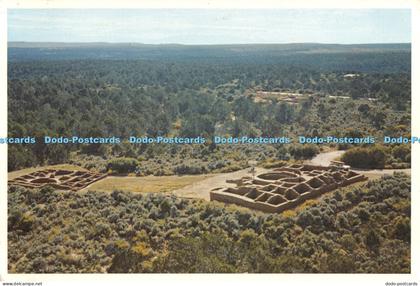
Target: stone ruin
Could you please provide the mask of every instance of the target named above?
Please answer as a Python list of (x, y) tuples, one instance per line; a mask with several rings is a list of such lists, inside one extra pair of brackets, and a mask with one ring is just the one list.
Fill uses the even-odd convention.
[(271, 213), (277, 213), (294, 208), (309, 199), (315, 198), (325, 193), (348, 185), (367, 180), (365, 176), (348, 169), (332, 166), (327, 167), (308, 165), (293, 165), (275, 169), (269, 172), (258, 175), (254, 178), (250, 177), (244, 177), (240, 179), (227, 181), (229, 183), (236, 183), (236, 187), (217, 188), (210, 191), (210, 200), (214, 200), (226, 203), (231, 203), (258, 210)]
[(61, 190), (68, 190), (77, 191), (84, 188), (93, 183), (106, 177), (108, 174), (103, 174), (85, 171), (58, 170), (52, 169), (45, 169), (21, 176), (14, 179), (8, 181), (8, 185), (17, 185), (29, 188), (40, 188), (47, 185), (51, 186), (56, 189)]

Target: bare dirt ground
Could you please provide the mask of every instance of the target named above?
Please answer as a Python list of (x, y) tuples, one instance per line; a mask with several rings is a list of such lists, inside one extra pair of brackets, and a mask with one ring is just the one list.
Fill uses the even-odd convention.
[(411, 169), (380, 169), (366, 170), (352, 169), (359, 173), (363, 174), (369, 178), (370, 179), (376, 179), (381, 177), (384, 175), (391, 175), (395, 172), (402, 172), (406, 174), (411, 176)]
[(174, 176), (147, 176), (143, 177), (127, 176), (109, 176), (88, 186), (82, 191), (102, 191), (109, 192), (117, 190), (146, 193), (157, 193), (155, 192), (165, 193), (188, 186), (190, 186), (197, 182), (211, 178), (214, 174), (206, 174), (204, 175), (196, 175)]
[(338, 151), (332, 151), (318, 154), (313, 158), (310, 160), (305, 161), (305, 163), (312, 164), (312, 165), (329, 166), (331, 161), (335, 160), (344, 154), (345, 151), (340, 150)]
[[(203, 180), (173, 191), (172, 193), (179, 196), (183, 197), (192, 198), (199, 198), (204, 199), (210, 201), (210, 190), (215, 188), (224, 187), (235, 186), (235, 184), (231, 184), (226, 182), (226, 180), (232, 180), (239, 179), (245, 176), (253, 176), (250, 172), (250, 168), (245, 169), (229, 173), (225, 173), (219, 174), (207, 179)], [(258, 175), (267, 171), (267, 169), (257, 167), (255, 170), (257, 175)]]

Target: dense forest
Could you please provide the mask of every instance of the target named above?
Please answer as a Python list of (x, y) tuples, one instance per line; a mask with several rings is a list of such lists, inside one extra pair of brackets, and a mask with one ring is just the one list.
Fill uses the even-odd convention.
[(238, 64), (261, 64), (274, 63), (282, 65), (290, 65), (313, 68), (319, 70), (350, 70), (362, 72), (375, 72), (386, 73), (405, 72), (410, 64), (411, 52), (411, 44), (367, 44), (349, 45), (308, 43), (302, 44), (260, 44), (238, 45), (148, 45), (133, 43), (106, 44), (102, 43), (41, 43), (9, 42), (8, 61), (55, 60), (86, 60), (90, 59), (109, 60), (156, 60), (193, 62), (198, 61), (208, 64), (219, 64), (228, 62)]
[(38, 190), (30, 190), (13, 186), (9, 188), (8, 248), (9, 272), (30, 273), (154, 272), (228, 272), (345, 273), (350, 272), (373, 273), (410, 273), (410, 178), (402, 173), (396, 173), (357, 187), (348, 187), (324, 196), (320, 201), (309, 201), (299, 209), (278, 214), (264, 214), (233, 206), (225, 207), (219, 203), (184, 199), (173, 196), (135, 194), (115, 191), (111, 194), (98, 192), (77, 193), (56, 191), (48, 187)]
[[(110, 161), (116, 158), (127, 158), (135, 162), (142, 175), (153, 174), (161, 175), (229, 171), (246, 167), (249, 158), (261, 162), (272, 159), (285, 160), (299, 160), (315, 155), (322, 147), (291, 144), (286, 146), (269, 145), (259, 146), (216, 146), (210, 142), (203, 145), (176, 145), (168, 146), (122, 144), (60, 145), (46, 145), (42, 143), (43, 136), (81, 136), (85, 137), (134, 136), (176, 136), (193, 137), (201, 135), (211, 139), (214, 135), (229, 136), (289, 136), (304, 135), (359, 136), (406, 135), (410, 133), (411, 82), (410, 73), (410, 45), (325, 45), (311, 44), (277, 45), (199, 46), (170, 45), (166, 46), (89, 44), (77, 45), (10, 43), (8, 75), (8, 137), (34, 136), (39, 139), (37, 144), (9, 145), (8, 169), (15, 170), (31, 166), (70, 162), (103, 172), (109, 171)], [(276, 99), (260, 102), (256, 98), (257, 91), (291, 92), (304, 95), (306, 99), (298, 104), (290, 104)], [(394, 151), (394, 147), (382, 148), (384, 166), (406, 166), (411, 161), (406, 151)]]
[[(253, 159), (262, 167), (271, 168), (311, 158), (320, 152), (331, 150), (346, 150), (341, 160), (355, 168), (410, 168), (411, 150), (410, 145), (358, 144), (252, 144), (218, 145), (211, 141), (214, 136), (286, 137), (309, 136), (366, 137), (409, 136), (411, 132), (411, 48), (409, 44), (343, 45), (304, 44), (203, 46), (115, 44), (8, 43), (8, 138), (32, 136), (37, 138), (37, 144), (8, 144), (8, 170), (12, 171), (35, 166), (68, 163), (103, 173), (145, 176), (152, 174), (156, 176), (229, 172), (247, 168)], [(236, 206), (179, 197), (165, 193), (150, 194), (125, 192), (117, 189), (109, 193), (98, 191), (58, 191), (49, 186), (32, 190), (11, 185), (8, 189), (8, 266), (11, 273), (94, 273), (147, 272), (181, 273), (188, 272), (368, 273), (410, 273), (411, 185), (409, 176), (397, 172), (378, 179), (336, 190), (280, 214), (266, 214)], [(203, 136), (209, 140), (204, 144), (134, 144), (124, 141), (119, 144), (43, 144), (43, 136), (117, 137), (142, 136), (194, 137)]]

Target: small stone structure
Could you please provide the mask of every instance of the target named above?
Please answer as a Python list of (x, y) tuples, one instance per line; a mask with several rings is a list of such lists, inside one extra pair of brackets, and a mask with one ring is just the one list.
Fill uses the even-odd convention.
[(47, 185), (51, 186), (56, 189), (63, 190), (68, 190), (77, 191), (84, 188), (93, 183), (106, 177), (108, 174), (103, 174), (85, 171), (58, 170), (52, 169), (45, 169), (21, 176), (14, 179), (8, 181), (8, 185), (17, 185), (30, 188), (40, 188)]
[(302, 101), (306, 100), (312, 96), (311, 94), (304, 94), (289, 92), (264, 91), (257, 91), (254, 97), (254, 101), (257, 102), (266, 102), (271, 99), (291, 104), (297, 104)]
[(309, 165), (293, 165), (276, 169), (259, 175), (254, 178), (248, 177), (244, 177), (238, 180), (228, 181), (226, 182), (236, 184), (237, 187), (217, 188), (210, 191), (210, 200), (214, 200), (227, 203), (232, 203), (265, 212), (277, 213), (294, 208), (309, 199), (315, 198), (327, 192), (361, 181), (367, 180), (367, 177), (354, 171), (333, 166), (326, 167)]

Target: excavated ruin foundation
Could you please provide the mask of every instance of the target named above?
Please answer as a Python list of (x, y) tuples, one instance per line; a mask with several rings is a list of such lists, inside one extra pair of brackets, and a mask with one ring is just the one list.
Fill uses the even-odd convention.
[(54, 169), (47, 169), (45, 170), (38, 171), (25, 175), (24, 175), (8, 181), (8, 185), (17, 185), (30, 188), (40, 188), (47, 185), (51, 186), (56, 189), (63, 190), (68, 190), (77, 191), (84, 188), (93, 183), (106, 177), (108, 174), (103, 174), (85, 171), (56, 170)]
[(238, 186), (231, 188), (218, 188), (210, 191), (210, 199), (222, 202), (235, 204), (265, 212), (277, 213), (294, 208), (309, 199), (315, 198), (327, 192), (359, 182), (367, 180), (365, 176), (357, 173), (351, 170), (335, 167), (328, 167), (308, 165), (294, 165), (276, 169), (259, 175), (254, 178), (248, 177), (233, 181)]

